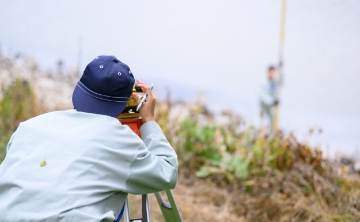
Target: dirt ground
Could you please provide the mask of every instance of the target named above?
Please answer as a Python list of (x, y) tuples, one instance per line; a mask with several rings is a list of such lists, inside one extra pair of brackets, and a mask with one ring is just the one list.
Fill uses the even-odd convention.
[[(184, 176), (180, 176), (179, 181), (176, 187), (172, 192), (181, 215), (184, 222), (203, 222), (213, 221), (236, 222), (240, 222), (245, 221), (244, 218), (240, 218), (229, 212), (229, 204), (228, 198), (231, 194), (227, 190), (220, 189), (213, 184), (208, 182), (205, 180), (187, 180)], [(132, 218), (141, 218), (141, 195), (134, 196), (129, 194), (131, 220)], [(155, 195), (151, 194), (149, 195), (152, 220), (154, 222), (165, 222), (161, 213), (160, 208), (156, 200)], [(167, 199), (165, 193), (162, 193), (163, 199)]]

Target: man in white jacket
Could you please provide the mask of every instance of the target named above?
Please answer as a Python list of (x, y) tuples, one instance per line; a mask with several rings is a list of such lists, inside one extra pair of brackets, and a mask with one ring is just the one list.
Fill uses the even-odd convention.
[[(0, 222), (37, 221), (84, 221), (89, 222), (114, 221), (118, 216), (128, 194), (144, 194), (174, 188), (177, 181), (177, 171), (178, 167), (177, 156), (158, 125), (154, 120), (154, 111), (156, 100), (149, 87), (139, 80), (139, 85), (148, 96), (140, 111), (143, 121), (140, 138), (127, 126), (123, 125), (115, 118), (123, 111), (130, 96), (135, 80), (128, 66), (113, 56), (99, 56), (89, 63), (75, 89), (73, 95), (73, 104), (76, 109), (64, 111), (51, 112), (22, 122), (8, 143), (6, 157), (0, 167)], [(133, 97), (139, 104), (140, 98), (134, 93)]]
[[(263, 119), (265, 115), (269, 121), (269, 133), (270, 137), (273, 137), (275, 132), (274, 131), (274, 122), (275, 108), (279, 103), (279, 88), (281, 87), (282, 83), (282, 75), (280, 71), (279, 72), (277, 76), (276, 70), (274, 66), (270, 66), (268, 69), (267, 76), (267, 80), (261, 85), (260, 92), (260, 100), (261, 114), (260, 114), (262, 119)], [(279, 70), (280, 68), (282, 66), (279, 66)]]

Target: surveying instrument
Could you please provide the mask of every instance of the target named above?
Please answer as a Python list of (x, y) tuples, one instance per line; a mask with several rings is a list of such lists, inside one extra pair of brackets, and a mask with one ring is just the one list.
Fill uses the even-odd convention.
[[(143, 123), (139, 113), (139, 110), (142, 104), (142, 103), (146, 101), (146, 94), (144, 94), (141, 88), (137, 86), (137, 82), (136, 81), (133, 88), (133, 92), (137, 93), (141, 97), (141, 101), (139, 105), (137, 105), (134, 99), (130, 98), (123, 112), (117, 117), (122, 124), (128, 126), (136, 134), (141, 137), (139, 130)], [(165, 191), (161, 191), (166, 193), (168, 201), (164, 201), (162, 197), (161, 192), (154, 193), (160, 208), (165, 221), (168, 222), (182, 222), (181, 216), (179, 212), (172, 194), (170, 189)], [(142, 218), (138, 219), (131, 219), (130, 216), (129, 203), (127, 199), (116, 221), (119, 222), (123, 214), (124, 216), (124, 222), (151, 222), (150, 206), (149, 201), (148, 194), (142, 194)]]

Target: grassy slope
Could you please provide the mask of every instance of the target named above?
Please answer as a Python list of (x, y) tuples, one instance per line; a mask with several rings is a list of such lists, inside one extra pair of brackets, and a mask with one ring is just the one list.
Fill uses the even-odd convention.
[[(179, 172), (179, 183), (174, 192), (175, 197), (185, 221), (341, 221), (356, 221), (360, 216), (360, 190), (359, 181), (349, 178), (347, 174), (343, 174), (324, 158), (321, 152), (299, 142), (292, 135), (284, 136), (280, 134), (270, 141), (263, 133), (250, 128), (245, 129), (241, 118), (230, 112), (223, 112), (222, 121), (216, 120), (209, 112), (205, 105), (198, 101), (191, 105), (180, 105), (180, 108), (170, 100), (158, 104), (157, 115), (157, 120), (170, 142), (177, 151), (180, 165)], [(19, 122), (46, 111), (38, 102), (31, 86), (30, 81), (23, 78), (14, 77), (12, 84), (1, 86), (0, 115), (0, 161), (5, 155), (6, 144)], [(162, 221), (158, 207), (152, 207), (155, 221)], [(152, 198), (152, 206), (156, 206), (155, 200)]]
[[(230, 112), (223, 113), (225, 120), (220, 124), (208, 113), (205, 105), (198, 102), (188, 107), (187, 115), (182, 118), (172, 117), (171, 101), (160, 105), (158, 112), (158, 121), (177, 151), (180, 161), (180, 183), (193, 191), (192, 197), (196, 196), (209, 206), (216, 206), (223, 216), (234, 215), (247, 221), (356, 221), (360, 216), (360, 189), (359, 180), (351, 178), (345, 173), (334, 167), (333, 163), (323, 157), (322, 152), (312, 148), (298, 141), (293, 135), (284, 136), (280, 134), (270, 141), (260, 132), (250, 128), (241, 130), (241, 119)], [(229, 218), (225, 221), (238, 221)], [(213, 218), (217, 217), (217, 213), (212, 214)]]

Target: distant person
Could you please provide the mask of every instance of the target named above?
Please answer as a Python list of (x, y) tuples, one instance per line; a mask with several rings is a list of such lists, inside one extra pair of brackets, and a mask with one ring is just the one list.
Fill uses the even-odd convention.
[(123, 111), (131, 95), (138, 104), (140, 100), (138, 95), (132, 91), (135, 80), (128, 66), (113, 56), (99, 56), (88, 64), (80, 80), (76, 85), (72, 98), (75, 109), (47, 113), (33, 118), (21, 123), (9, 141), (5, 159), (0, 166), (0, 221), (34, 221), (38, 222), (55, 221), (112, 222), (118, 218), (128, 194), (145, 194), (174, 188), (177, 181), (178, 162), (176, 153), (167, 140), (158, 124), (154, 120), (154, 112), (156, 100), (148, 86), (138, 79), (138, 85), (148, 96), (146, 101), (140, 109), (143, 124), (140, 129), (141, 138), (136, 135), (128, 126), (122, 125), (116, 117)]
[(275, 108), (279, 103), (279, 88), (281, 87), (282, 83), (282, 75), (280, 71), (281, 66), (279, 66), (279, 72), (277, 72), (276, 68), (273, 66), (269, 66), (268, 70), (267, 71), (267, 78), (265, 82), (261, 85), (260, 92), (260, 100), (261, 114), (260, 114), (262, 119), (266, 118), (268, 123), (269, 123), (269, 137), (273, 137), (275, 132), (275, 128), (274, 124)]

